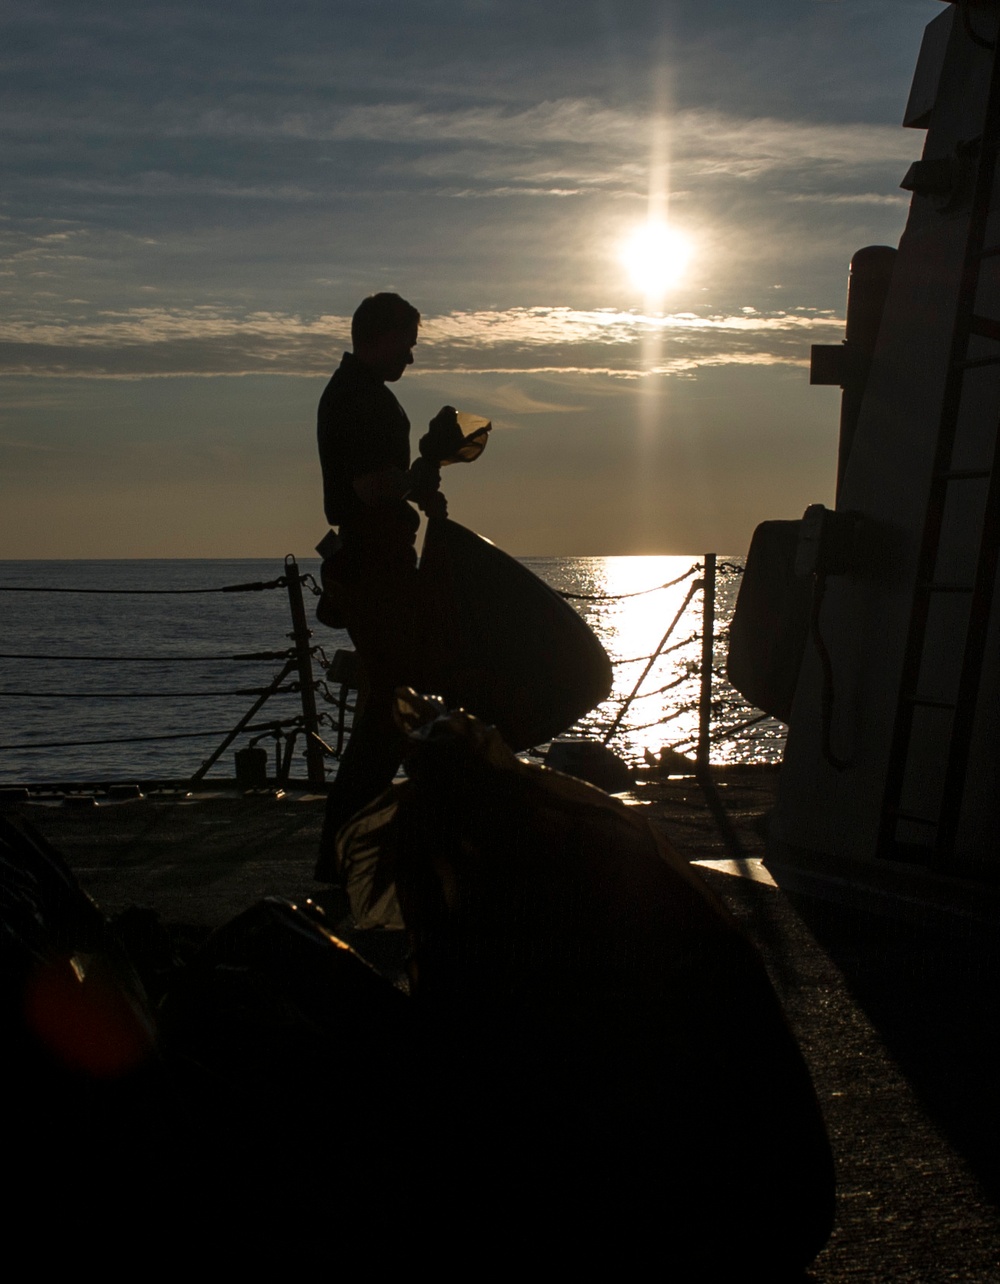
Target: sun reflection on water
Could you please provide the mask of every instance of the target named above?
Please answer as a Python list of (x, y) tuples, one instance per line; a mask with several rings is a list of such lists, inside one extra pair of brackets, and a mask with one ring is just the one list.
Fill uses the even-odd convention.
[[(618, 599), (573, 603), (597, 634), (614, 664), (614, 686), (610, 698), (584, 719), (577, 730), (599, 740), (614, 720), (701, 572), (699, 559), (689, 556), (619, 556), (615, 557), (524, 559), (526, 564), (559, 591)], [(662, 652), (649, 670), (610, 745), (632, 763), (643, 763), (645, 750), (655, 755), (668, 745), (693, 758), (697, 742), (703, 600), (698, 590), (685, 608)], [(713, 690), (713, 763), (780, 761), (785, 729), (771, 719), (747, 733), (727, 738), (719, 733), (755, 715), (725, 679), (726, 635), (739, 587), (739, 574), (723, 563), (717, 579), (716, 626)], [(643, 592), (675, 580), (680, 582), (654, 592)]]

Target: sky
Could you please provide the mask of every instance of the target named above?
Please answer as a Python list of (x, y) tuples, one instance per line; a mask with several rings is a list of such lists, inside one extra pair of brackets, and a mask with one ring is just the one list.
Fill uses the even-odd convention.
[[(799, 516), (809, 503), (833, 501), (840, 390), (808, 385), (809, 344), (841, 341), (848, 261), (862, 245), (898, 243), (908, 208), (898, 182), (923, 147), (923, 133), (900, 126), (924, 25), (942, 11), (939, 0), (585, 0), (572, 5), (524, 0), (0, 0), (0, 89), (5, 140), (0, 162), (0, 558), (308, 556), (325, 531), (315, 439), (315, 404), (349, 341), (350, 314), (366, 293), (397, 289), (423, 314), (415, 364), (394, 388), (418, 434), (443, 403), (490, 417), (495, 429), (482, 459), (444, 472), (451, 515), (515, 555), (744, 553), (758, 521)], [(640, 264), (627, 271), (621, 248), (649, 220), (684, 239), (688, 263)]]

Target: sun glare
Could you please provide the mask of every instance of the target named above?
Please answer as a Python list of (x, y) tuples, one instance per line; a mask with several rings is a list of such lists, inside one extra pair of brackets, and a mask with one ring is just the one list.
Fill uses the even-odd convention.
[(692, 247), (688, 239), (664, 223), (651, 221), (639, 227), (626, 239), (621, 248), (620, 257), (633, 284), (648, 296), (660, 294), (680, 281), (691, 257)]

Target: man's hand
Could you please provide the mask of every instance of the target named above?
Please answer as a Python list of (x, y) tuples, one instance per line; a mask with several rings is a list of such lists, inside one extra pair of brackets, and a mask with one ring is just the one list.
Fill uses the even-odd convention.
[(446, 518), (448, 514), (447, 503), (445, 496), (440, 490), (435, 490), (417, 500), (418, 506), (427, 518)]
[(411, 466), (407, 475), (411, 484), (407, 497), (413, 501), (428, 518), (438, 516), (447, 517), (447, 505), (444, 497), (438, 488), (440, 484), (440, 468), (425, 457), (418, 457)]
[(430, 422), (428, 431), (419, 441), (419, 452), (421, 457), (436, 465), (453, 455), (462, 446), (463, 434), (459, 425), (455, 408), (451, 406), (444, 406)]

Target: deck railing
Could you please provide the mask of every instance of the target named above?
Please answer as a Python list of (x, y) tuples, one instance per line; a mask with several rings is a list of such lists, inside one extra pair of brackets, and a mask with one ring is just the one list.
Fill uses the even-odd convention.
[[(99, 699), (156, 699), (205, 696), (253, 697), (248, 710), (229, 728), (83, 740), (77, 739), (0, 745), (0, 756), (4, 750), (75, 748), (88, 745), (210, 738), (219, 742), (187, 779), (168, 783), (189, 788), (199, 787), (229, 748), (236, 744), (237, 784), (247, 787), (306, 785), (315, 791), (324, 788), (328, 765), (339, 757), (349, 730), (356, 670), (351, 652), (340, 650), (331, 657), (312, 638), (303, 593), (321, 592), (312, 575), (300, 572), (295, 557), (287, 556), (283, 574), (274, 579), (207, 589), (90, 589), (0, 586), (0, 592), (156, 593), (242, 593), (286, 590), (292, 626), (289, 648), (224, 656), (184, 655), (63, 656), (5, 653), (0, 658), (27, 662), (69, 660), (133, 664), (216, 660), (281, 662), (281, 667), (267, 686), (205, 692), (99, 692)], [(611, 602), (672, 589), (689, 580), (687, 592), (652, 654), (618, 660), (618, 666), (645, 663), (627, 695), (613, 697), (567, 733), (568, 738), (596, 738), (612, 749), (624, 747), (630, 735), (661, 726), (665, 732), (661, 748), (668, 754), (693, 755), (692, 766), (704, 771), (710, 765), (713, 746), (747, 735), (769, 718), (749, 708), (716, 665), (716, 650), (725, 643), (725, 631), (717, 629), (717, 591), (719, 571), (739, 576), (743, 567), (707, 554), (676, 579), (635, 593), (587, 595), (564, 593), (564, 598), (596, 602)], [(692, 680), (689, 672), (654, 690), (643, 689), (657, 662), (670, 653), (698, 647), (696, 700), (674, 702), (669, 711), (648, 724), (629, 722), (626, 717), (637, 701), (659, 696)], [(259, 717), (272, 696), (296, 695), (300, 711), (265, 721)], [(0, 701), (31, 698), (94, 699), (96, 693), (0, 691)], [(697, 710), (697, 730), (670, 743), (666, 738), (672, 722)], [(674, 639), (678, 628), (699, 596), (701, 600), (701, 627), (681, 640)], [(296, 745), (301, 748), (306, 768), (305, 781), (292, 775)], [(262, 741), (274, 741), (274, 770), (269, 773)], [(95, 783), (73, 782), (71, 789), (82, 790)]]

